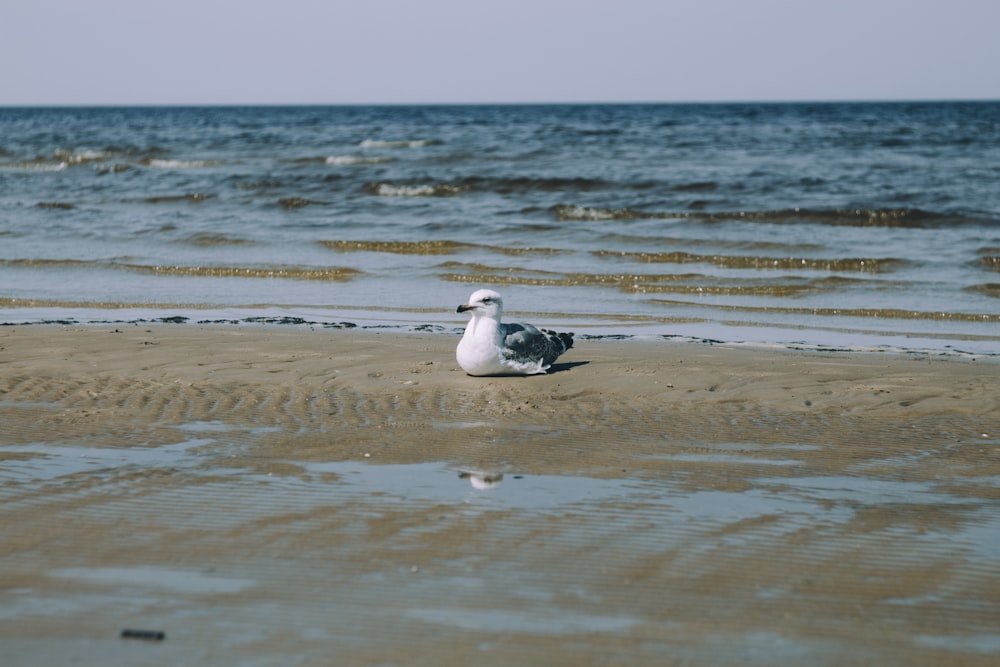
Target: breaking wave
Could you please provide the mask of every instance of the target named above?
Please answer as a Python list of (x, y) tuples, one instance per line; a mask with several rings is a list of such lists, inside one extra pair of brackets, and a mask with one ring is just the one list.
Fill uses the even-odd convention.
[(214, 197), (216, 195), (203, 193), (190, 193), (181, 195), (168, 195), (164, 196), (148, 197), (143, 200), (146, 203), (156, 204), (167, 203), (201, 203)]
[(584, 286), (611, 287), (627, 293), (640, 294), (672, 293), (705, 296), (799, 297), (807, 294), (838, 292), (847, 285), (874, 290), (899, 289), (900, 284), (861, 278), (847, 278), (836, 276), (816, 278), (800, 278), (785, 276), (770, 278), (750, 278), (742, 277), (734, 279), (697, 273), (669, 273), (661, 274), (560, 272), (520, 267), (500, 267), (461, 262), (443, 262), (437, 267), (443, 271), (439, 278), (453, 282), (501, 285), (521, 285), (555, 287), (579, 287)]
[(13, 260), (0, 260), (0, 266), (51, 268), (75, 268), (118, 269), (160, 275), (201, 277), (252, 278), (330, 281), (347, 281), (363, 274), (361, 270), (348, 267), (330, 267), (318, 268), (294, 266), (205, 266), (153, 265), (119, 262), (107, 262), (80, 260), (17, 259)]
[(350, 155), (339, 155), (335, 156), (329, 156), (324, 159), (324, 162), (329, 165), (353, 165), (376, 164), (391, 162), (393, 158), (381, 157), (370, 157)]
[(142, 161), (146, 166), (159, 169), (179, 169), (200, 168), (220, 165), (222, 161), (214, 160), (190, 160), (168, 159), (150, 159)]
[(47, 172), (52, 172), (65, 170), (69, 167), (69, 163), (62, 161), (55, 162), (47, 161), (27, 161), (23, 162), (8, 162), (0, 163), (0, 168), (4, 169), (17, 170)]
[(551, 207), (549, 211), (558, 221), (636, 220), (645, 219), (685, 219), (709, 223), (731, 221), (738, 221), (780, 224), (817, 224), (860, 227), (935, 228), (962, 225), (1000, 226), (1000, 220), (990, 217), (959, 214), (940, 213), (911, 208), (893, 209), (873, 209), (869, 208), (824, 210), (795, 208), (764, 211), (710, 212), (690, 211), (646, 211), (633, 208), (607, 208), (560, 204)]
[(509, 247), (467, 243), (445, 240), (413, 241), (367, 241), (329, 240), (317, 242), (323, 246), (339, 252), (379, 252), (397, 254), (424, 255), (442, 255), (453, 254), (469, 250), (485, 250), (508, 255), (550, 254), (559, 254), (567, 251), (559, 249), (539, 247)]
[[(467, 192), (490, 192), (506, 195), (533, 192), (559, 192), (563, 191), (584, 192), (605, 189), (622, 189), (620, 184), (599, 179), (577, 178), (537, 178), (525, 177), (491, 178), (472, 176), (449, 181), (426, 183), (399, 183), (379, 182), (366, 184), (366, 189), (372, 194), (387, 196), (449, 196)], [(634, 189), (643, 189), (649, 184), (637, 183), (627, 187)]]
[(908, 264), (905, 260), (893, 258), (822, 258), (706, 255), (683, 252), (637, 252), (598, 250), (591, 254), (603, 258), (622, 258), (643, 263), (673, 263), (677, 264), (700, 263), (709, 263), (723, 268), (736, 269), (772, 269), (791, 270), (852, 271), (872, 273), (882, 273)]
[(438, 144), (438, 141), (430, 139), (402, 140), (390, 140), (366, 139), (357, 144), (362, 148), (415, 148)]
[(390, 197), (445, 197), (457, 195), (462, 192), (462, 188), (446, 184), (402, 185), (381, 182), (365, 183), (364, 189), (369, 193), (377, 196)]
[(672, 306), (707, 307), (719, 310), (752, 313), (775, 313), (799, 315), (812, 315), (846, 317), (877, 318), (943, 321), (1000, 322), (1000, 314), (941, 311), (924, 311), (888, 308), (828, 308), (759, 306), (704, 304), (696, 302), (653, 299), (653, 302)]

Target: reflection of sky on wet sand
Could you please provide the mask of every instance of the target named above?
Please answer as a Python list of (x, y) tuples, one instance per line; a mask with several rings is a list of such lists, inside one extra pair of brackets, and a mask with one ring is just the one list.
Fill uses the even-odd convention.
[[(649, 655), (730, 664), (831, 664), (829, 656), (871, 658), (832, 638), (752, 623), (752, 609), (801, 609), (828, 619), (814, 607), (833, 594), (821, 588), (828, 570), (856, 567), (868, 585), (887, 588), (877, 604), (895, 614), (949, 613), (952, 625), (982, 607), (973, 592), (1000, 564), (1000, 512), (994, 504), (935, 482), (882, 474), (878, 465), (848, 467), (833, 475), (819, 475), (803, 461), (817, 449), (812, 445), (735, 443), (694, 446), (649, 458), (655, 465), (608, 477), (579, 474), (537, 474), (513, 466), (438, 463), (380, 463), (378, 453), (341, 461), (262, 458), (271, 431), (251, 431), (206, 421), (180, 429), (180, 441), (157, 447), (86, 447), (69, 444), (6, 445), (0, 498), (21, 508), (74, 498), (59, 512), (84, 525), (105, 526), (116, 534), (115, 556), (99, 564), (71, 555), (37, 582), (0, 593), (0, 617), (14, 623), (25, 619), (105, 615), (116, 623), (168, 630), (164, 649), (205, 625), (228, 647), (248, 645), (286, 633), (302, 642), (348, 642), (364, 629), (393, 626), (397, 635), (413, 642), (430, 632), (471, 633), (484, 638), (520, 637), (633, 639), (654, 648)], [(914, 645), (969, 655), (990, 653), (999, 641), (986, 628), (987, 615), (969, 625), (968, 643), (934, 631), (907, 635)], [(194, 553), (169, 563), (155, 563), (156, 539), (189, 541)], [(726, 621), (729, 632), (705, 632), (707, 620), (729, 607), (750, 620)], [(951, 574), (896, 588), (896, 579), (912, 578), (924, 568)], [(83, 553), (101, 546), (82, 543)]]
[[(292, 474), (275, 474), (246, 469), (246, 463), (225, 443), (226, 425), (206, 423), (183, 429), (201, 436), (158, 447), (108, 448), (37, 444), (4, 447), (4, 452), (18, 457), (5, 460), (0, 478), (13, 485), (29, 483), (70, 484), (92, 474), (112, 483), (122, 474), (163, 467), (200, 476), (231, 475), (231, 482), (215, 481), (192, 488), (149, 494), (123, 502), (122, 513), (159, 503), (161, 515), (179, 502), (187, 506), (204, 493), (206, 506), (229, 506), (230, 511), (214, 521), (233, 525), (273, 512), (276, 507), (296, 506), (303, 511), (336, 503), (350, 503), (362, 500), (375, 506), (406, 504), (415, 506), (452, 505), (467, 511), (514, 510), (529, 516), (556, 516), (576, 512), (612, 515), (615, 523), (699, 533), (710, 528), (768, 518), (767, 529), (759, 537), (773, 537), (813, 526), (849, 525), (860, 508), (907, 505), (951, 508), (960, 520), (945, 529), (921, 529), (919, 539), (923, 549), (958, 549), (987, 558), (1000, 558), (1000, 513), (966, 497), (949, 494), (932, 482), (877, 478), (868, 475), (796, 476), (789, 471), (801, 462), (793, 457), (797, 446), (766, 447), (774, 459), (749, 455), (765, 448), (746, 443), (706, 446), (703, 452), (682, 452), (654, 457), (661, 460), (717, 466), (734, 466), (761, 473), (745, 477), (750, 486), (738, 490), (692, 489), (686, 474), (612, 478), (571, 475), (533, 475), (511, 470), (456, 469), (444, 463), (380, 464), (372, 459), (340, 461), (285, 461)], [(238, 502), (248, 480), (267, 487), (271, 504)], [(727, 544), (755, 539), (753, 530), (725, 536)], [(187, 514), (180, 522), (204, 520), (203, 516)], [(767, 476), (767, 468), (781, 469), (787, 475)], [(105, 515), (113, 499), (98, 509)]]

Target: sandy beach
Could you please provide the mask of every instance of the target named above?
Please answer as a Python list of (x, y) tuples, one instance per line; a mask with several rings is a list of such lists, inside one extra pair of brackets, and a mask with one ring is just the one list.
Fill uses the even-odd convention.
[[(39, 325), (0, 327), (0, 641), (4, 665), (80, 664), (345, 665), (710, 665), (993, 665), (1000, 650), (1000, 368), (997, 360), (902, 354), (776, 350), (657, 340), (582, 340), (544, 377), (472, 378), (454, 360), (456, 336), (298, 327), (123, 324), (81, 327)], [(163, 632), (163, 640), (121, 638), (125, 629)]]

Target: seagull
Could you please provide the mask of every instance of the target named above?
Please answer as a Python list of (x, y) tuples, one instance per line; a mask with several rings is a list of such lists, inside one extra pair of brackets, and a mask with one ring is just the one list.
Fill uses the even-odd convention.
[(573, 345), (573, 333), (559, 333), (545, 329), (539, 329), (530, 324), (512, 323), (501, 323), (503, 303), (500, 293), (487, 289), (481, 289), (472, 294), (467, 302), (457, 307), (459, 313), (471, 311), (472, 317), (456, 350), (456, 358), (462, 369), (471, 376), (544, 374), (556, 359)]

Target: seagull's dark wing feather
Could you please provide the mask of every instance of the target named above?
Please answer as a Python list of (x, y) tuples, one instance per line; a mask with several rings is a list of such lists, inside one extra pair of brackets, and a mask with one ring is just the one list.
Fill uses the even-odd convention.
[(573, 333), (557, 333), (546, 329), (540, 330), (531, 324), (513, 323), (501, 324), (502, 333), (504, 337), (504, 356), (519, 362), (536, 362), (541, 359), (544, 366), (549, 366), (563, 353), (573, 346)]

